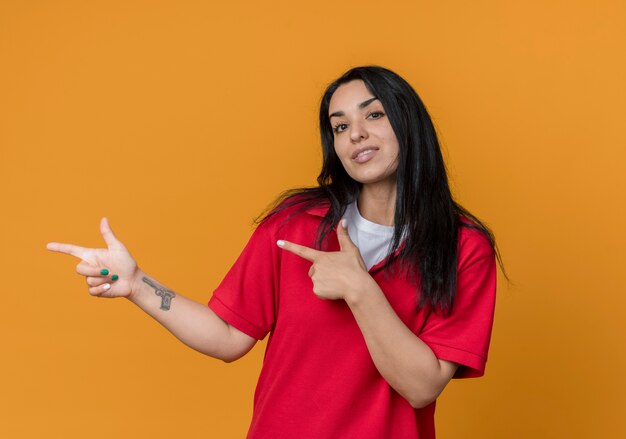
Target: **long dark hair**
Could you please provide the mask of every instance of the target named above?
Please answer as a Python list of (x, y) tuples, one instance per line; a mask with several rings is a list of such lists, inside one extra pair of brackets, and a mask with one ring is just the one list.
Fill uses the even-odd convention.
[[(390, 255), (384, 267), (387, 274), (394, 274), (393, 263), (399, 259), (399, 270), (406, 270), (407, 278), (422, 291), (418, 292), (420, 308), (426, 303), (446, 314), (452, 311), (456, 289), (458, 253), (458, 227), (466, 227), (478, 230), (485, 235), (494, 250), (504, 275), (507, 279), (492, 231), (477, 218), (453, 200), (449, 187), (446, 169), (435, 130), (426, 108), (413, 88), (398, 74), (379, 66), (360, 66), (349, 70), (328, 86), (321, 99), (319, 120), (324, 163), (317, 179), (319, 186), (293, 189), (283, 192), (266, 212), (254, 220), (258, 224), (289, 207), (300, 205), (289, 218), (315, 205), (327, 203), (330, 208), (318, 227), (315, 245), (319, 249), (324, 249), (325, 236), (338, 224), (349, 204), (357, 199), (362, 185), (348, 175), (335, 152), (333, 132), (329, 117), (329, 105), (332, 96), (339, 86), (353, 80), (362, 80), (370, 92), (379, 99), (388, 117), (399, 144), (397, 176), (397, 191), (394, 222), (394, 233), (390, 248)], [(396, 256), (395, 251), (400, 247), (405, 227), (407, 232), (404, 245)], [(468, 218), (470, 222), (462, 221), (461, 217)]]

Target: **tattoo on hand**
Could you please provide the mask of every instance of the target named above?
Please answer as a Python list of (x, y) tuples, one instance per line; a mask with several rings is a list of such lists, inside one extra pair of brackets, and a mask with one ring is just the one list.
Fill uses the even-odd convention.
[(155, 289), (155, 294), (161, 297), (161, 304), (160, 309), (165, 310), (169, 310), (171, 305), (171, 300), (177, 295), (172, 291), (167, 289), (155, 283), (148, 278), (143, 276), (143, 281)]

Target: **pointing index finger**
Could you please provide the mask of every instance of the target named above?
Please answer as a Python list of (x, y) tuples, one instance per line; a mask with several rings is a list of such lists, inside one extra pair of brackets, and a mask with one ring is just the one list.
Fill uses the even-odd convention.
[(286, 241), (282, 240), (278, 240), (277, 243), (278, 246), (299, 256), (311, 262), (314, 262), (316, 257), (320, 252), (317, 250), (304, 246)]
[(67, 254), (83, 259), (86, 253), (86, 248), (78, 246), (71, 244), (51, 242), (46, 245), (48, 250), (59, 252)]

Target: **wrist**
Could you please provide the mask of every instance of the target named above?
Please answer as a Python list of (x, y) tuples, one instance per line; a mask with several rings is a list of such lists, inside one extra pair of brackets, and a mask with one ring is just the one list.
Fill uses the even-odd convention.
[(134, 274), (131, 279), (130, 286), (130, 293), (128, 297), (127, 297), (130, 301), (134, 302), (140, 293), (142, 284), (142, 280), (145, 274), (141, 269), (137, 268)]
[(380, 288), (373, 278), (369, 274), (363, 275), (362, 281), (355, 283), (348, 293), (344, 299), (350, 308), (357, 306), (364, 300), (371, 295), (381, 291)]

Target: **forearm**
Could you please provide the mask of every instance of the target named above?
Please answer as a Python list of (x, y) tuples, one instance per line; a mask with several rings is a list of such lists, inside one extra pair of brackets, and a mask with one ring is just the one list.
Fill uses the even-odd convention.
[(346, 300), (360, 328), (373, 361), (379, 372), (392, 387), (415, 407), (421, 407), (438, 397), (437, 390), (433, 383), (438, 382), (437, 377), (440, 372), (440, 365), (437, 358), (429, 347), (406, 326), (397, 315), (376, 283), (372, 281), (366, 288), (352, 298)]
[(171, 290), (153, 278), (140, 271), (135, 278), (132, 294), (127, 298), (160, 323), (182, 342), (201, 353), (226, 361), (231, 361), (230, 344), (230, 330), (228, 324), (221, 319), (208, 307), (187, 298)]

